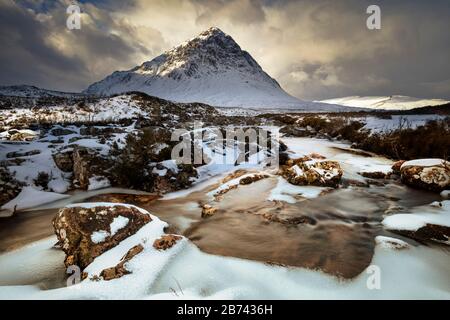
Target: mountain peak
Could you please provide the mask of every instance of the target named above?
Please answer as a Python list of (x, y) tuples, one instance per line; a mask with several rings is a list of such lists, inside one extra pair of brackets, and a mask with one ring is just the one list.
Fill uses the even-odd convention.
[(116, 71), (104, 79), (88, 87), (84, 93), (99, 95), (106, 95), (123, 93), (129, 91), (140, 91), (161, 98), (178, 102), (201, 102), (216, 106), (270, 108), (308, 108), (309, 104), (318, 105), (313, 103), (307, 103), (291, 96), (282, 89), (275, 79), (271, 78), (252, 57), (249, 53), (241, 48), (230, 35), (225, 34), (222, 30), (216, 27), (211, 27), (195, 37), (155, 58), (127, 71)]
[(222, 36), (227, 36), (220, 28), (216, 27), (213, 26), (202, 32), (197, 36), (200, 37), (205, 37)]

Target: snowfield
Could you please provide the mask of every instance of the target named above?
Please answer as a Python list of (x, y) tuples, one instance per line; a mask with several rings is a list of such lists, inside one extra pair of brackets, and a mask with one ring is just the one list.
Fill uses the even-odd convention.
[(435, 106), (450, 103), (450, 101), (441, 99), (423, 99), (405, 96), (396, 95), (392, 96), (370, 96), (364, 97), (358, 96), (354, 96), (324, 100), (318, 102), (340, 105), (357, 108), (363, 108), (379, 110), (409, 110), (422, 107), (431, 106)]

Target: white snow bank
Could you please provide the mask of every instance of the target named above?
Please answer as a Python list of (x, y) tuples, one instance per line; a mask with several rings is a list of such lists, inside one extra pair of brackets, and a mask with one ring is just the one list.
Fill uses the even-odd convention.
[(69, 197), (68, 195), (58, 194), (59, 193), (41, 191), (33, 187), (24, 187), (17, 197), (5, 204), (0, 208), (2, 210), (7, 210), (11, 212), (11, 214), (15, 210), (24, 210), (48, 203), (60, 200)]
[(336, 104), (352, 107), (386, 110), (409, 110), (422, 107), (440, 105), (448, 103), (449, 101), (441, 99), (424, 99), (398, 95), (391, 96), (353, 96), (324, 100), (319, 102), (325, 103)]
[[(95, 282), (84, 281), (79, 285), (52, 290), (39, 291), (35, 286), (0, 286), (0, 299), (183, 299), (450, 299), (449, 266), (447, 253), (430, 247), (411, 247), (407, 250), (391, 250), (377, 244), (371, 266), (354, 279), (343, 281), (321, 272), (299, 268), (288, 268), (267, 265), (259, 262), (228, 257), (210, 255), (202, 252), (191, 243), (186, 240), (183, 250), (178, 245), (167, 251), (150, 252), (146, 250), (133, 258), (126, 267), (133, 268), (133, 273), (116, 280)], [(54, 272), (54, 264), (35, 263), (31, 269), (24, 261), (29, 262), (43, 260), (54, 250), (50, 249), (56, 238), (52, 237), (44, 246), (31, 246), (0, 256), (0, 280), (16, 276), (19, 265), (25, 265), (29, 274), (44, 274), (49, 271)], [(381, 271), (380, 289), (369, 289), (366, 284), (373, 273), (368, 271), (375, 266)]]
[(411, 247), (408, 243), (402, 240), (395, 238), (383, 236), (377, 236), (375, 239), (376, 245), (382, 247), (380, 248), (389, 249), (403, 249)]
[(404, 162), (401, 167), (401, 169), (412, 166), (428, 167), (435, 166), (439, 166), (445, 163), (446, 163), (446, 161), (442, 159), (436, 158), (432, 158), (428, 159), (418, 159)]
[(439, 203), (435, 202), (427, 206), (418, 208), (413, 211), (413, 213), (407, 214), (397, 214), (386, 217), (382, 223), (387, 229), (394, 230), (403, 230), (416, 231), (427, 224), (432, 224), (450, 227), (450, 199)]

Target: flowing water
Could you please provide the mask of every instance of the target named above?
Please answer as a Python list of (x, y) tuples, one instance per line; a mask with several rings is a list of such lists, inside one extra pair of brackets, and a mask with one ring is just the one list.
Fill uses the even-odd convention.
[[(371, 262), (374, 252), (376, 235), (390, 235), (381, 226), (382, 216), (388, 212), (407, 212), (409, 208), (426, 204), (439, 199), (439, 195), (410, 189), (396, 182), (365, 187), (351, 187), (332, 190), (317, 197), (308, 199), (298, 195), (295, 203), (268, 200), (270, 194), (277, 184), (277, 177), (271, 177), (228, 191), (221, 199), (216, 200), (208, 193), (220, 186), (220, 182), (201, 188), (197, 188), (192, 193), (169, 199), (165, 198), (141, 202), (138, 196), (133, 198), (123, 194), (137, 194), (133, 191), (113, 189), (91, 192), (78, 192), (71, 197), (55, 204), (32, 211), (19, 213), (12, 217), (0, 220), (0, 252), (9, 251), (53, 234), (51, 221), (59, 208), (70, 202), (91, 201), (120, 201), (126, 197), (128, 202), (141, 206), (168, 223), (171, 228), (167, 231), (185, 235), (201, 250), (209, 254), (235, 257), (259, 261), (271, 264), (316, 269), (344, 278), (352, 278), (363, 272)], [(39, 277), (11, 278), (2, 274), (0, 285), (40, 283), (45, 287), (56, 287), (61, 284), (62, 256), (60, 251), (51, 254), (54, 259), (61, 259), (61, 263), (54, 268), (57, 272), (43, 274)], [(201, 218), (201, 204), (209, 203), (218, 209), (212, 217)], [(415, 241), (396, 236), (417, 246)], [(335, 155), (337, 150), (330, 149)]]

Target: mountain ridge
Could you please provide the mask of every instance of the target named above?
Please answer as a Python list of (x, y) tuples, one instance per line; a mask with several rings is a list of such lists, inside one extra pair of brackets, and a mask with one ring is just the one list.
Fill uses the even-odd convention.
[(200, 102), (220, 107), (278, 108), (323, 111), (345, 111), (346, 107), (338, 106), (331, 106), (326, 104), (304, 101), (290, 95), (282, 89), (278, 82), (267, 74), (251, 55), (237, 44), (232, 37), (217, 28), (213, 27), (201, 33), (197, 36), (149, 61), (126, 71), (116, 71), (105, 78), (91, 85), (83, 92), (88, 94), (103, 95), (122, 93), (128, 91), (141, 91), (150, 95), (177, 102)]

